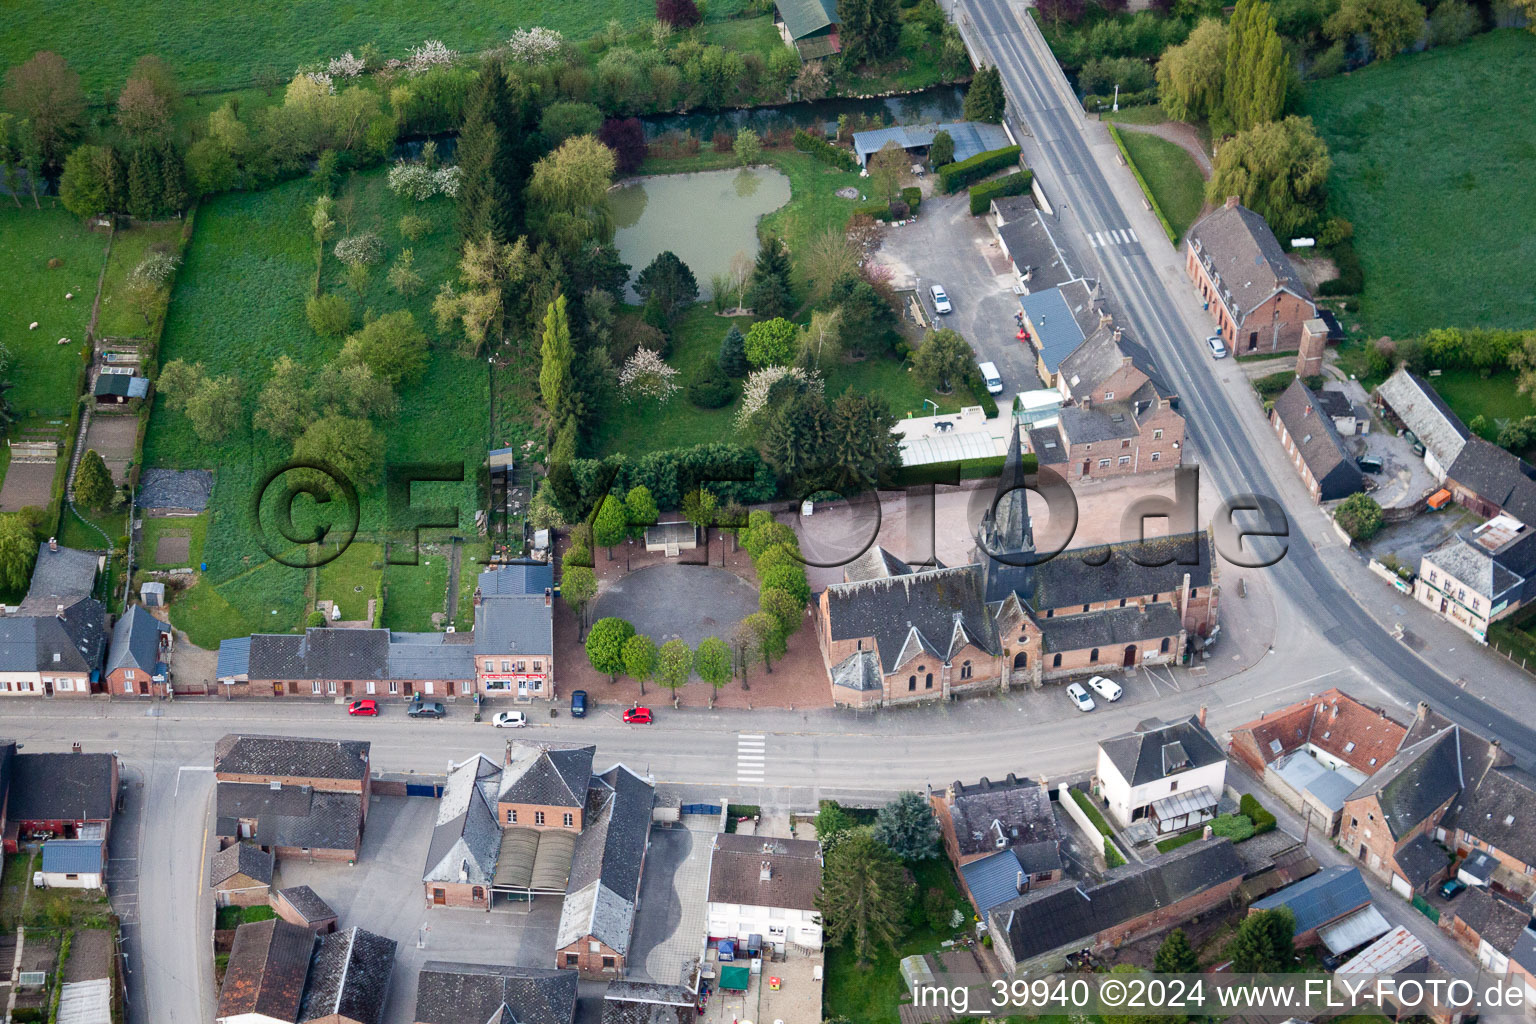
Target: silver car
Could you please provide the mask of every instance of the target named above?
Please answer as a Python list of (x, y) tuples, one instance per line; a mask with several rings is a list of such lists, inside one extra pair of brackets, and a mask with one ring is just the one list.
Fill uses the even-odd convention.
[(938, 285), (933, 285), (930, 290), (935, 309), (938, 314), (949, 314), (952, 310), (952, 306), (944, 289)]

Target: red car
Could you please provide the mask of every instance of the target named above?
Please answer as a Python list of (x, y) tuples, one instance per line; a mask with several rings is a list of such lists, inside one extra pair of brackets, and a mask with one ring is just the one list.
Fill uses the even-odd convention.
[(353, 701), (349, 704), (347, 714), (355, 716), (378, 716), (379, 710), (376, 701), (371, 699)]
[(636, 724), (651, 724), (653, 720), (652, 712), (649, 708), (637, 705), (623, 712), (622, 719), (625, 723)]

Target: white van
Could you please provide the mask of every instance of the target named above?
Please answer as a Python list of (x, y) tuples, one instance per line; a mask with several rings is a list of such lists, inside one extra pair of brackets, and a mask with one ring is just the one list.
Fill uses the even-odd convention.
[(998, 369), (992, 361), (978, 363), (979, 370), (988, 392), (994, 395), (1002, 393), (1004, 389)]

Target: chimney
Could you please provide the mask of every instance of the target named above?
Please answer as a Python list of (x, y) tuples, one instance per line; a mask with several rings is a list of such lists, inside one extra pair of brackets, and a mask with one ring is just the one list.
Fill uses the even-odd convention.
[(58, 543), (56, 537), (51, 536), (48, 541), (48, 548), (50, 552), (58, 552)]
[(483, 597), (481, 588), (477, 587), (473, 595), (473, 607), (479, 607), (482, 603)]
[(544, 590), (544, 603), (545, 607), (550, 607), (552, 600), (552, 588), (546, 587)]
[(61, 603), (56, 606), (56, 616), (61, 619), (63, 619), (65, 610), (65, 605)]
[(759, 878), (760, 882), (765, 882), (770, 880), (772, 876), (772, 867), (770, 861), (764, 860), (760, 862), (760, 871)]
[(1303, 323), (1297, 354), (1296, 372), (1298, 377), (1316, 376), (1322, 373), (1323, 360), (1328, 338), (1327, 324), (1319, 318), (1313, 318)]
[(1023, 871), (1019, 870), (1016, 874), (1016, 891), (1021, 894), (1025, 891), (1025, 886), (1024, 882), (1025, 878)]
[(982, 791), (987, 791), (990, 787), (990, 783), (988, 777), (981, 777), (978, 784), (978, 788)]
[[(1133, 361), (1129, 355), (1123, 355), (1121, 369), (1127, 369), (1131, 368)], [(1118, 343), (1120, 332), (1117, 327), (1116, 336), (1116, 340)]]
[(1426, 701), (1420, 701), (1417, 706), (1416, 711), (1416, 722), (1423, 722), (1430, 710), (1430, 704)]
[(72, 743), (72, 752), (76, 754), (82, 753), (82, 746), (80, 742), (77, 741)]
[(1017, 778), (1014, 772), (1007, 773), (1006, 780), (1008, 785), (1013, 786), (1017, 784)]
[(1202, 839), (1210, 839), (1213, 835), (1213, 828), (1208, 824), (1204, 826), (1202, 834)]
[(1079, 400), (1079, 404), (1082, 409), (1087, 410), (1091, 408), (1092, 404), (1092, 396), (1089, 394), (1084, 394)]
[(1198, 713), (1198, 720), (1199, 724), (1202, 728), (1206, 726), (1207, 712), (1207, 706), (1201, 706)]
[(1239, 205), (1240, 196), (1232, 195), (1226, 198), (1224, 208), (1229, 209), (1233, 209)]

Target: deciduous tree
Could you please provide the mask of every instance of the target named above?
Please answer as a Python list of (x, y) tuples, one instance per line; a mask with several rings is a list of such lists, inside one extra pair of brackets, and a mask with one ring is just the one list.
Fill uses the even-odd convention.
[(718, 637), (709, 637), (700, 642), (694, 656), (694, 668), (701, 679), (711, 686), (710, 704), (712, 708), (717, 693), (729, 682), (733, 672), (733, 659), (729, 645)]
[(1380, 60), (1392, 58), (1415, 42), (1424, 29), (1425, 9), (1415, 0), (1343, 0), (1339, 8), (1326, 22), (1326, 33), (1337, 40), (1363, 33), (1368, 37), (1373, 58)]
[(596, 595), (597, 589), (596, 577), (592, 568), (578, 565), (566, 565), (562, 572), (560, 589), (562, 598), (572, 609), (577, 617), (579, 638), (583, 628), (584, 613), (587, 606)]
[(610, 677), (610, 682), (615, 681), (619, 673), (624, 671), (623, 649), (626, 643), (636, 633), (632, 624), (618, 617), (605, 617), (594, 624), (586, 636), (585, 647), (589, 662), (593, 669)]
[(622, 653), (625, 674), (638, 682), (642, 697), (645, 693), (645, 685), (656, 673), (658, 661), (658, 652), (656, 644), (648, 635), (636, 633), (623, 642)]
[(360, 489), (375, 483), (383, 464), (384, 450), (384, 436), (366, 419), (337, 416), (329, 416), (318, 419), (308, 427), (294, 445), (294, 455), (296, 460), (313, 460), (333, 467)]
[(207, 380), (187, 399), (185, 411), (198, 437), (206, 443), (218, 443), (238, 428), (242, 415), (241, 403), (243, 392), (241, 382), (233, 376), (227, 375)]
[(1201, 21), (1183, 43), (1169, 48), (1159, 60), (1156, 72), (1159, 100), (1169, 118), (1180, 121), (1195, 121), (1210, 119), (1222, 102), (1228, 31), (1219, 19), (1208, 18)]
[(562, 252), (573, 252), (592, 239), (606, 244), (613, 239), (614, 223), (607, 196), (616, 166), (614, 151), (593, 137), (584, 135), (568, 139), (558, 148), (535, 164), (527, 190), (529, 227), (535, 233), (550, 237)]
[(909, 168), (909, 158), (905, 150), (893, 140), (887, 143), (869, 159), (868, 166), (870, 180), (874, 194), (888, 201), (899, 199), (902, 188), (908, 180)]
[(772, 319), (758, 321), (750, 326), (745, 337), (745, 353), (748, 360), (754, 367), (781, 366), (787, 365), (793, 360), (797, 345), (797, 332), (794, 324), (780, 316)]
[(847, 942), (861, 966), (869, 964), (879, 950), (893, 950), (904, 934), (906, 913), (912, 890), (907, 872), (890, 850), (867, 832), (854, 830), (827, 854), (822, 888), (816, 903), (826, 922), (827, 939), (833, 943)]
[[(547, 308), (541, 349), (540, 390), (545, 409), (551, 420), (552, 430), (558, 429), (568, 417), (574, 386), (572, 367), (574, 354), (565, 296), (560, 294)], [(564, 453), (566, 457), (575, 456), (572, 452)]]
[(593, 539), (596, 544), (606, 548), (608, 560), (613, 560), (613, 547), (623, 542), (629, 533), (629, 525), (624, 501), (611, 494), (605, 496), (593, 521)]
[(657, 655), (656, 664), (656, 679), (659, 684), (671, 691), (675, 706), (678, 700), (677, 692), (689, 681), (693, 666), (693, 653), (685, 642), (678, 638), (672, 638), (662, 645)]
[(1282, 120), (1260, 124), (1229, 139), (1217, 150), (1214, 173), (1207, 189), (1207, 199), (1215, 205), (1236, 194), (1244, 206), (1262, 215), (1279, 238), (1288, 238), (1303, 234), (1318, 221), (1325, 207), (1327, 177), (1332, 164), (1326, 145), (1317, 133), (1310, 118), (1290, 116)]
[(290, 441), (300, 436), (313, 418), (314, 405), (310, 390), (312, 371), (285, 354), (272, 365), (258, 398), (253, 423), (256, 429)]
[(343, 295), (333, 292), (314, 296), (306, 300), (306, 317), (312, 329), (318, 335), (325, 337), (342, 337), (349, 331), (355, 321), (354, 312), (350, 303)]
[(416, 382), (425, 371), (429, 359), (428, 340), (409, 310), (398, 310), (374, 319), (349, 338), (339, 358), (344, 362), (362, 362), (374, 375), (395, 387)]
[(919, 380), (938, 391), (948, 393), (963, 382), (974, 370), (974, 351), (961, 335), (947, 327), (929, 332), (923, 343), (912, 356), (912, 367)]
[(119, 126), (128, 138), (140, 144), (156, 143), (170, 136), (174, 128), (174, 120), (180, 100), (180, 92), (171, 68), (157, 56), (145, 55), (136, 62), (117, 100), (116, 118)]
[(0, 98), (4, 106), (29, 123), (30, 135), (45, 166), (55, 167), (61, 164), (67, 152), (82, 130), (86, 105), (79, 77), (57, 53), (40, 51), (24, 62), (9, 69), (5, 75), (5, 86)]
[(0, 587), (13, 592), (25, 592), (30, 579), (38, 548), (38, 542), (31, 524), (27, 517), (20, 512), (10, 513), (0, 513)]
[(1284, 110), (1290, 71), (1284, 46), (1266, 0), (1239, 0), (1228, 28), (1220, 126), (1224, 132), (1240, 132), (1276, 120)]
[(644, 161), (648, 148), (642, 123), (636, 117), (623, 118), (610, 118), (604, 122), (598, 134), (599, 139), (614, 152), (617, 172), (626, 174), (633, 173)]

